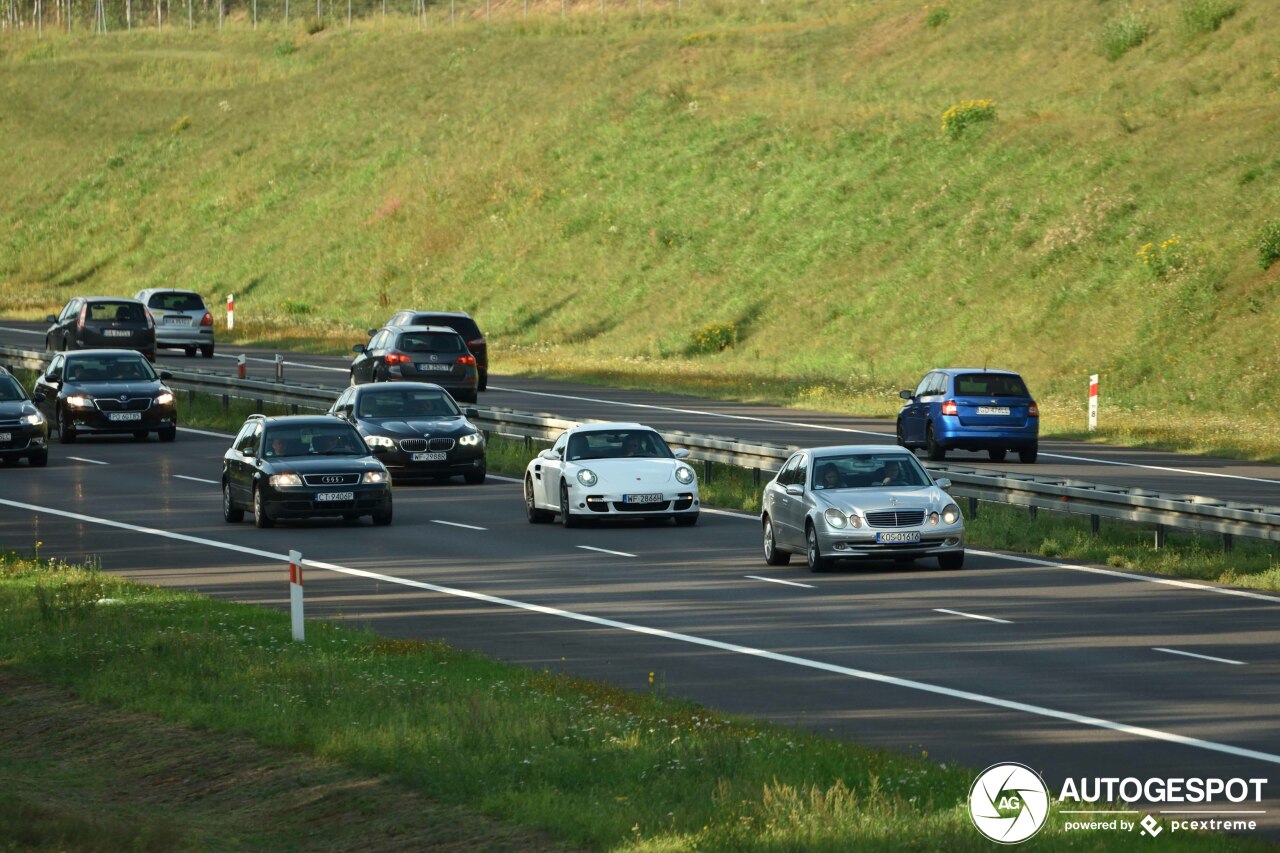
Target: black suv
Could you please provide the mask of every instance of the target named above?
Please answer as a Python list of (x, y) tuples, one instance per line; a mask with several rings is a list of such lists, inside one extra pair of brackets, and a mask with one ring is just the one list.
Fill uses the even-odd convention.
[(233, 524), (241, 521), (247, 508), (254, 513), (255, 527), (272, 527), (276, 520), (331, 516), (340, 516), (350, 522), (369, 514), (376, 526), (390, 525), (392, 518), (391, 478), (385, 466), (373, 456), (358, 432), (349, 424), (325, 415), (270, 417), (255, 414), (248, 419), (225, 454), (222, 484), (224, 520)]
[[(475, 320), (467, 312), (425, 311), (403, 310), (393, 315), (385, 325), (389, 327), (410, 326), (442, 326), (451, 328), (458, 332), (464, 339), (468, 348), (477, 361), (478, 377), (477, 391), (486, 390), (488, 373), (487, 343)], [(371, 330), (367, 331), (372, 336), (377, 330)]]
[(176, 439), (177, 419), (175, 396), (165, 382), (172, 378), (168, 372), (157, 373), (149, 362), (136, 351), (103, 349), (56, 354), (43, 374), (37, 378), (34, 387), (39, 406), (47, 418), (57, 424), (60, 442), (72, 444), (83, 433), (131, 433), (142, 440), (153, 430), (164, 443)]
[(57, 352), (93, 348), (125, 348), (139, 351), (154, 362), (156, 354), (156, 331), (153, 318), (140, 300), (115, 297), (75, 297), (68, 302), (59, 315), (49, 315), (46, 321), (52, 324), (46, 333), (45, 347), (47, 351)]
[(21, 384), (4, 367), (0, 367), (0, 462), (11, 465), (25, 456), (33, 467), (44, 467), (48, 460), (48, 422), (34, 405), (45, 398), (38, 392), (34, 398), (29, 397)]
[(427, 326), (386, 327), (375, 332), (367, 345), (356, 344), (352, 349), (357, 352), (350, 369), (350, 385), (372, 382), (411, 381), (429, 382), (445, 388), (459, 401), (475, 403), (478, 385), (477, 363), (462, 337), (451, 328)]

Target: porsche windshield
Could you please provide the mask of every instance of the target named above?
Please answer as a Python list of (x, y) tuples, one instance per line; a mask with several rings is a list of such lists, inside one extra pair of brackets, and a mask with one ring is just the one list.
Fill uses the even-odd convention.
[(673, 454), (660, 436), (655, 431), (635, 429), (581, 432), (570, 437), (567, 449), (567, 460), (572, 461), (595, 459), (624, 458), (673, 458)]

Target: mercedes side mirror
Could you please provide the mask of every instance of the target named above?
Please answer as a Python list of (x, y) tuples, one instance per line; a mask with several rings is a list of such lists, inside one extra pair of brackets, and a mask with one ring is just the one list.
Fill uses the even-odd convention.
[(673, 454), (674, 458), (681, 459), (687, 459), (690, 455), (690, 451), (685, 448), (678, 448), (673, 450)]
[(793, 496), (803, 496), (803, 489), (800, 485), (794, 484), (786, 485), (786, 494)]
[(952, 485), (952, 481), (948, 478), (940, 478), (935, 480), (935, 485), (939, 488), (945, 490), (949, 490)]
[(898, 396), (902, 399), (907, 400), (913, 399), (913, 395), (911, 391), (907, 390), (900, 391)]

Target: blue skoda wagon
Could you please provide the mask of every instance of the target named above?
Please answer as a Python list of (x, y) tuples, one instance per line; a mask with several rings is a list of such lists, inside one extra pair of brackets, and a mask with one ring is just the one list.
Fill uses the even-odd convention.
[(1010, 450), (1017, 451), (1021, 463), (1035, 463), (1038, 453), (1038, 407), (1020, 376), (1011, 371), (959, 368), (930, 370), (914, 391), (902, 390), (899, 396), (906, 401), (897, 418), (897, 440), (899, 445), (912, 449), (924, 447), (930, 460), (939, 461), (952, 449), (986, 451), (992, 461), (1003, 461)]

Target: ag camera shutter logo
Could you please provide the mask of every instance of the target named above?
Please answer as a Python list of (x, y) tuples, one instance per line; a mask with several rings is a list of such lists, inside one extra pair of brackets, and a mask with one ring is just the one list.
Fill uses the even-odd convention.
[(1049, 793), (1046, 785), (1038, 773), (1026, 766), (1014, 763), (992, 765), (978, 776), (970, 790), (969, 809), (973, 824), (987, 839), (1004, 844), (1014, 844), (1029, 839), (1039, 831), (1046, 821), (1049, 809)]

